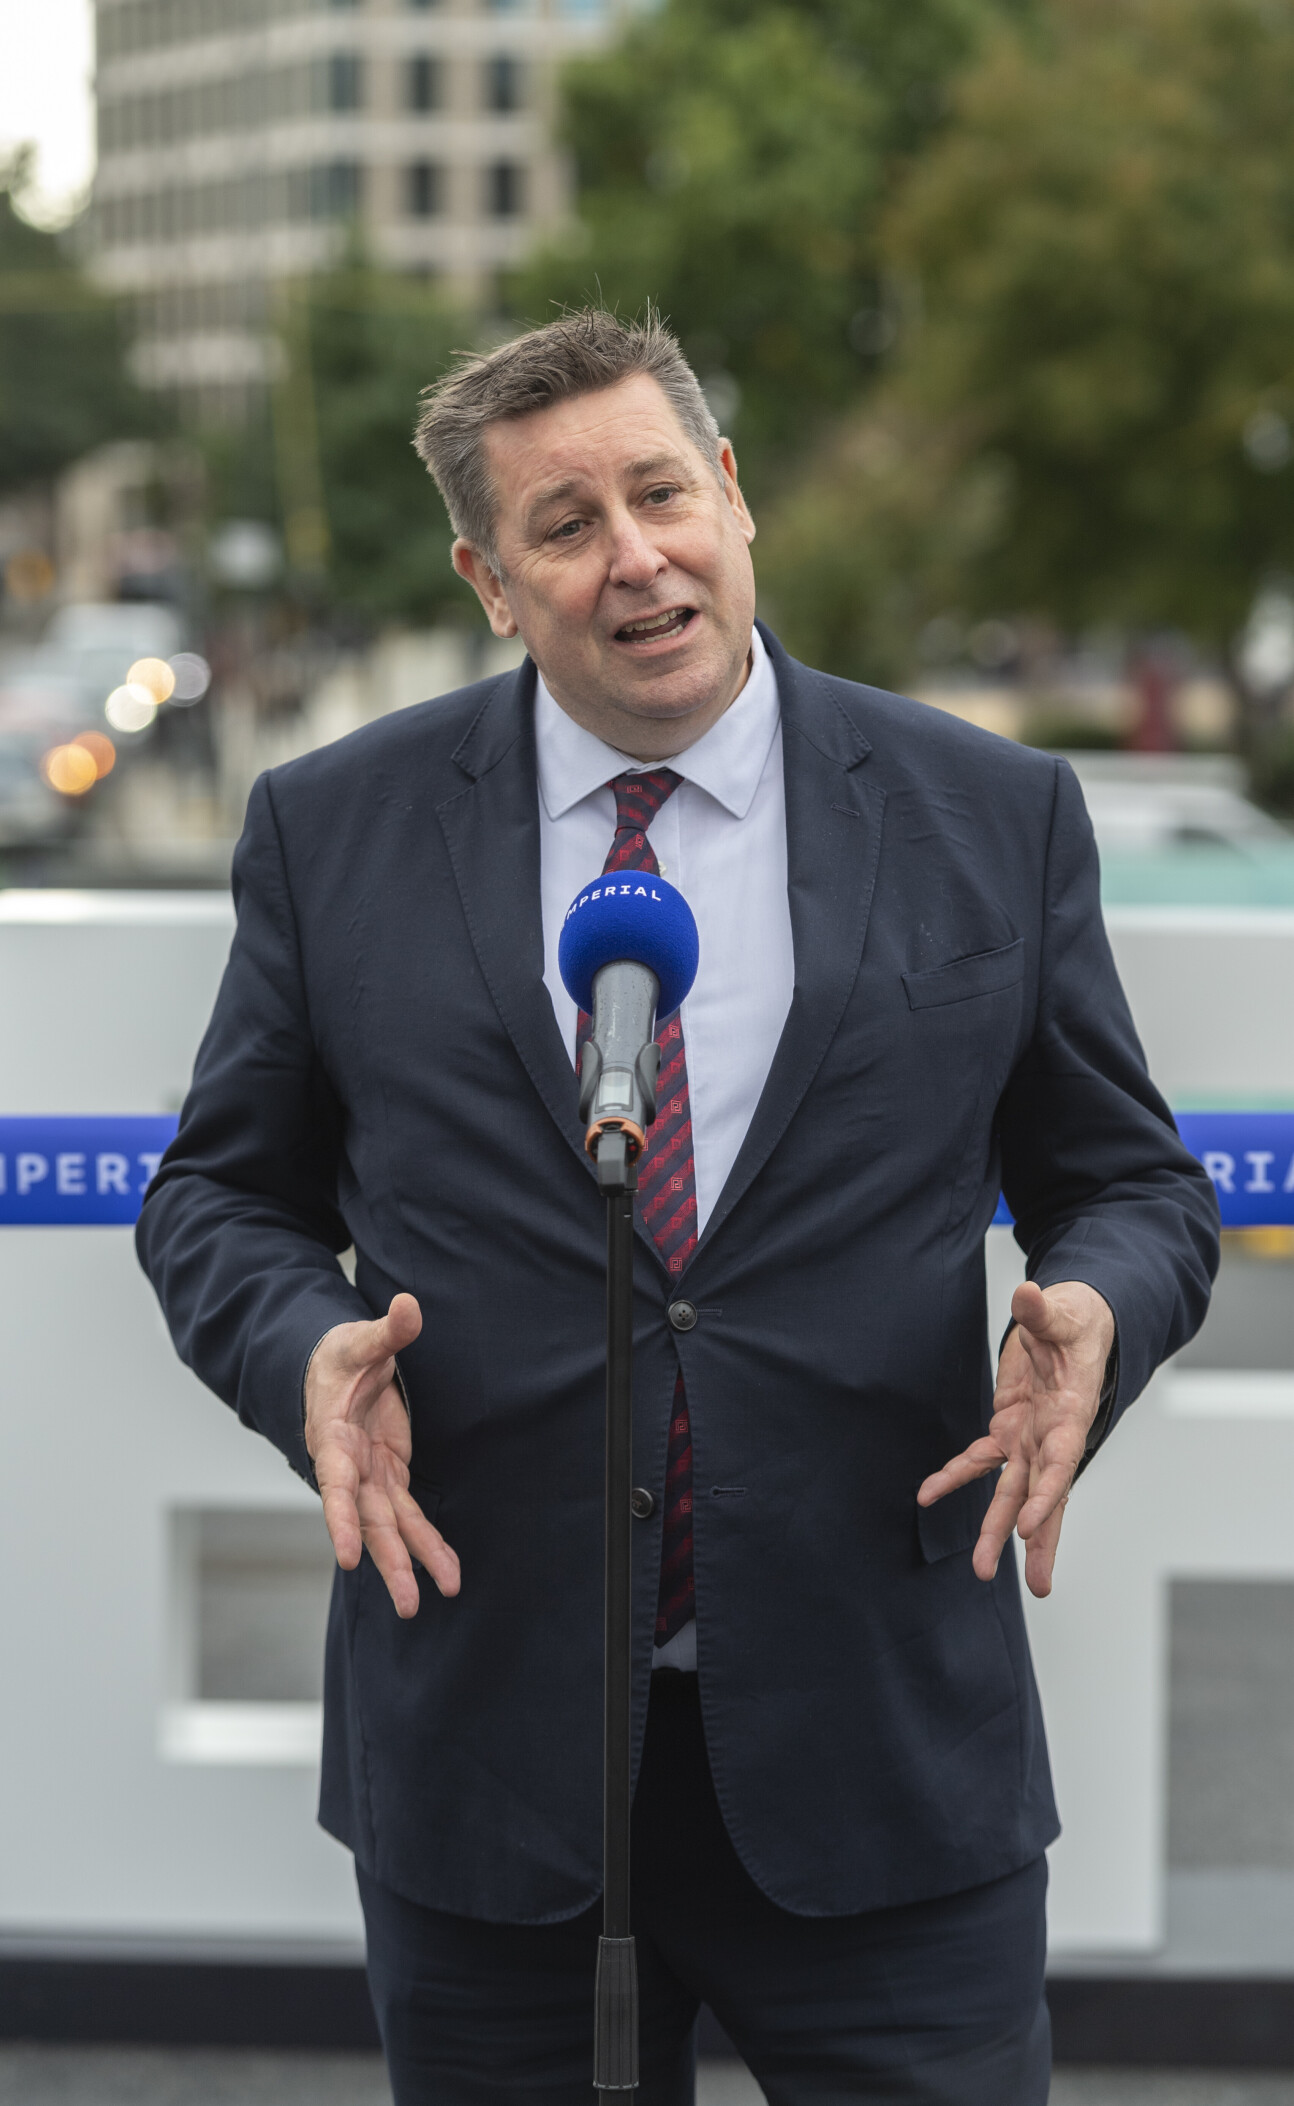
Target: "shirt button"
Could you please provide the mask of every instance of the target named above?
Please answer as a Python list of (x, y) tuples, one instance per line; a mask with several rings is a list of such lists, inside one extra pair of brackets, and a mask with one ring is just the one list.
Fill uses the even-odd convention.
[(676, 1331), (685, 1332), (694, 1328), (698, 1320), (698, 1313), (695, 1306), (689, 1300), (679, 1300), (670, 1304), (667, 1311), (669, 1322)]
[(655, 1508), (655, 1501), (650, 1491), (642, 1487), (632, 1489), (630, 1502), (632, 1514), (639, 1520), (644, 1520), (650, 1517)]

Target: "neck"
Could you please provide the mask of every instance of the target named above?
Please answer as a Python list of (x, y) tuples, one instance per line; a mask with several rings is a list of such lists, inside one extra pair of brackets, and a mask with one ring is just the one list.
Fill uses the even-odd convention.
[(753, 646), (742, 662), (735, 684), (718, 706), (712, 701), (686, 719), (658, 720), (629, 714), (625, 711), (591, 710), (572, 703), (543, 675), (550, 694), (567, 715), (615, 750), (643, 764), (657, 764), (685, 752), (709, 731), (743, 691), (753, 667)]

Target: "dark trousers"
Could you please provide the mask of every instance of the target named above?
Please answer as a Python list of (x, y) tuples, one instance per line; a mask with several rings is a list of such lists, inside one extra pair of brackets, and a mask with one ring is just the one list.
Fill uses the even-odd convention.
[[(825, 2106), (860, 2099), (896, 2106), (1046, 2106), (1051, 2033), (1043, 1993), (1045, 1860), (987, 1885), (935, 1900), (844, 1918), (804, 1918), (778, 1909), (753, 1885), (727, 1837), (709, 1775), (695, 1675), (655, 1675), (633, 1821), (633, 1907), (640, 1982), (642, 2079), (637, 2106), (692, 2106), (696, 2018), (704, 2001), (721, 2021), (773, 2106)], [(498, 2106), (505, 2100), (576, 2106), (592, 2100), (592, 2000), (600, 1910), (548, 1927), (496, 1925), (430, 1911), (358, 1873), (367, 1931), (369, 1978), (397, 2106)]]

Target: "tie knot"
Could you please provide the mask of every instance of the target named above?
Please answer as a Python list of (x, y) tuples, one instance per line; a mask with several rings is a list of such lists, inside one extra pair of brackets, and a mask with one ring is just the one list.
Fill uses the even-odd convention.
[(615, 794), (617, 811), (616, 832), (645, 831), (654, 817), (683, 779), (672, 769), (662, 768), (650, 771), (627, 772), (614, 779), (609, 785)]

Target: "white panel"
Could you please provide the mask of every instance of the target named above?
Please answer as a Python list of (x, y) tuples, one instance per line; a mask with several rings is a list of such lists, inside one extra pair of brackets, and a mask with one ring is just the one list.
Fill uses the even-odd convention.
[[(314, 1826), (316, 1710), (309, 1706), (177, 1705), (168, 1591), (168, 1516), (173, 1508), (311, 1503), (287, 1466), (178, 1365), (126, 1232), (107, 1230), (0, 1230), (3, 1469), (0, 1484), (0, 1676), (8, 1721), (0, 1745), (0, 1935), (319, 1941), (351, 1946), (360, 1934), (349, 1859)], [(1053, 1856), (1052, 1923), (1056, 1954), (1150, 1954), (1162, 1935), (1167, 1581), (1172, 1575), (1294, 1578), (1288, 1486), (1294, 1479), (1294, 1374), (1166, 1371), (1130, 1414), (1070, 1501), (1052, 1598), (1027, 1607), (1066, 1831)], [(11, 1114), (153, 1112), (178, 1106), (227, 952), (232, 915), (225, 896), (0, 894), (0, 1110)], [(1157, 1080), (1175, 1103), (1294, 1098), (1294, 916), (1120, 909), (1109, 916), (1114, 945)], [(1008, 1232), (991, 1231), (987, 1249), (991, 1338), (999, 1336), (1023, 1264)]]
[[(295, 1762), (284, 1763), (283, 1730), (261, 1764), (249, 1762), (246, 1732), (236, 1758), (223, 1763), (166, 1760), (161, 1747), (172, 1678), (167, 1594), (169, 1513), (174, 1507), (314, 1504), (313, 1496), (269, 1445), (251, 1434), (177, 1362), (127, 1231), (106, 1229), (2, 1229), (0, 1551), (0, 1680), (7, 1724), (0, 1740), (0, 1935), (171, 1935), (337, 1941), (352, 1949), (361, 1932), (349, 1857), (316, 1827), (317, 1756), (303, 1760), (299, 1718)], [(30, 896), (0, 895), (0, 1109), (9, 1114), (150, 1112), (178, 1106), (227, 953), (232, 917), (227, 896)]]

